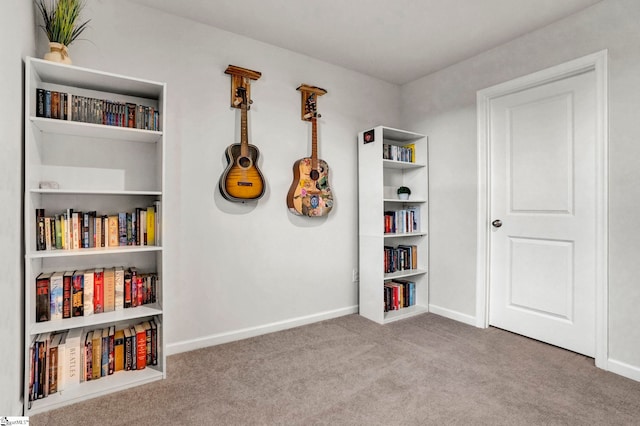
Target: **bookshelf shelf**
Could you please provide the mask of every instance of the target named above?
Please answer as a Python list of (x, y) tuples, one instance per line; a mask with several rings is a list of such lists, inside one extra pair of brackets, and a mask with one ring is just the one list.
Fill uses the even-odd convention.
[[(383, 126), (358, 133), (359, 223), (359, 313), (369, 319), (381, 324), (428, 312), (428, 256), (429, 252), (428, 229), (428, 138), (421, 134)], [(399, 261), (394, 253), (401, 253), (405, 262), (410, 259), (409, 264), (413, 263), (412, 269), (395, 268), (395, 272), (385, 273), (390, 263)], [(399, 200), (395, 192), (399, 186), (407, 186), (413, 191), (409, 200)], [(407, 159), (408, 157), (393, 156), (393, 152), (406, 152), (408, 148), (412, 154), (409, 162), (386, 158), (398, 158)], [(390, 295), (389, 285), (403, 287), (395, 296)], [(388, 303), (391, 296), (406, 300), (395, 305)]]
[(57, 134), (69, 136), (78, 136), (85, 137), (89, 142), (92, 138), (99, 139), (125, 140), (134, 142), (157, 143), (162, 137), (162, 132), (158, 131), (147, 130), (114, 126), (81, 122), (66, 120), (46, 118), (31, 116), (30, 121), (40, 132)]
[(31, 189), (30, 192), (36, 194), (43, 194), (62, 195), (66, 194), (81, 195), (103, 195), (126, 196), (147, 196), (158, 197), (162, 195), (162, 192), (158, 191), (143, 191), (109, 190), (95, 190), (73, 189)]
[(55, 258), (77, 256), (99, 256), (120, 254), (127, 253), (158, 252), (162, 252), (162, 246), (119, 246), (117, 247), (111, 247), (89, 248), (66, 250), (55, 250), (33, 251), (26, 254), (26, 258), (30, 259)]
[(30, 415), (36, 414), (65, 406), (71, 404), (137, 386), (163, 379), (164, 377), (164, 372), (156, 368), (146, 367), (145, 369), (132, 371), (121, 371), (117, 372), (112, 375), (103, 377), (98, 380), (94, 380), (82, 383), (75, 388), (66, 390), (52, 394), (45, 398), (33, 401), (30, 407), (26, 407)]
[(115, 311), (79, 317), (75, 317), (59, 320), (54, 320), (32, 324), (30, 334), (33, 335), (42, 333), (53, 332), (60, 329), (71, 329), (80, 327), (84, 328), (99, 325), (105, 323), (114, 323), (136, 319), (142, 317), (149, 317), (162, 315), (163, 311), (158, 304), (151, 304)]
[[(166, 377), (163, 296), (165, 257), (162, 239), (165, 230), (160, 206), (165, 203), (166, 84), (28, 57), (25, 61), (24, 248), (25, 263), (24, 282), (24, 416), (31, 415)], [(50, 362), (36, 359), (33, 353), (50, 353), (48, 347), (33, 345), (37, 339), (53, 343), (52, 337), (74, 331), (78, 356), (86, 350), (85, 334), (97, 330), (127, 330), (146, 321), (155, 323), (156, 365), (151, 357), (145, 369), (114, 371), (99, 378), (69, 385), (64, 363), (57, 367), (63, 379), (61, 389), (44, 396), (33, 392), (35, 382), (32, 365)], [(36, 321), (36, 312), (42, 313), (44, 298), (37, 299), (36, 280), (40, 274), (76, 272), (89, 283), (102, 271), (112, 277), (121, 266), (125, 272), (132, 268), (148, 281), (137, 280), (141, 296), (133, 304), (134, 288), (128, 297), (114, 290), (116, 284), (109, 284), (111, 301), (104, 300), (106, 312), (82, 313), (78, 310), (66, 318), (55, 317), (40, 322)], [(40, 248), (36, 210), (44, 211), (45, 217), (66, 222), (71, 212), (97, 212), (82, 219), (84, 228), (73, 235), (70, 219), (66, 233), (46, 249)], [(118, 237), (111, 247), (101, 233), (108, 216), (125, 217), (114, 232)], [(143, 211), (150, 212), (148, 222), (137, 219), (137, 239), (128, 218), (143, 217)], [(75, 117), (86, 118), (82, 114), (120, 126), (75, 121)], [(60, 249), (71, 240), (92, 248)], [(65, 98), (79, 100), (68, 108), (63, 108)], [(88, 372), (79, 364), (76, 378)], [(91, 299), (78, 296), (82, 307)], [(132, 307), (124, 308), (124, 299), (132, 301)], [(112, 355), (108, 353), (97, 360), (103, 362)], [(122, 245), (123, 228), (128, 245)], [(125, 123), (146, 128), (123, 127)], [(95, 284), (94, 293), (102, 286)], [(146, 121), (134, 121), (142, 116)], [(66, 355), (70, 349), (63, 346)]]

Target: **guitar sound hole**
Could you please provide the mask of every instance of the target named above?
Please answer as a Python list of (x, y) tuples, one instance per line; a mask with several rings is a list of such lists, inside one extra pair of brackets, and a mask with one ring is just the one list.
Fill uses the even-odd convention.
[(315, 181), (319, 179), (319, 175), (320, 175), (318, 171), (316, 170), (312, 170), (310, 173), (310, 178)]
[(242, 157), (238, 159), (238, 163), (240, 167), (245, 168), (247, 168), (251, 166), (251, 159), (247, 157)]

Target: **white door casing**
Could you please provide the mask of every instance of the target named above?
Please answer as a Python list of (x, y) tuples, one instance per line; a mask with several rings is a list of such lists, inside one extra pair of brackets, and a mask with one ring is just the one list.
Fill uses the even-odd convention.
[[(594, 357), (599, 367), (606, 368), (607, 348), (607, 279), (607, 222), (606, 51), (595, 54), (478, 92), (479, 167), (478, 218), (478, 260), (476, 326), (486, 327), (490, 324)], [(492, 227), (491, 222), (498, 219), (503, 223), (501, 228)]]

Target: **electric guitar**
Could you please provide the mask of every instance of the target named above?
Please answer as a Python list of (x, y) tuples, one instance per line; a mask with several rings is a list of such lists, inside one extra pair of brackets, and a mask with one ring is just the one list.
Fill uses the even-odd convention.
[(305, 107), (305, 117), (312, 122), (312, 155), (298, 160), (293, 164), (293, 172), (294, 176), (292, 184), (287, 195), (287, 205), (291, 212), (297, 215), (315, 217), (328, 215), (333, 206), (333, 198), (329, 182), (329, 166), (324, 160), (318, 159), (317, 148), (317, 118), (321, 116), (316, 112), (315, 94), (311, 94), (308, 98)]
[(257, 165), (259, 154), (258, 148), (253, 145), (248, 143), (247, 120), (248, 122), (247, 112), (249, 108), (246, 91), (242, 86), (237, 89), (237, 101), (240, 102), (241, 112), (241, 143), (228, 146), (225, 153), (228, 164), (219, 181), (219, 189), (224, 198), (230, 201), (241, 201), (259, 199), (264, 195), (265, 186), (263, 176)]

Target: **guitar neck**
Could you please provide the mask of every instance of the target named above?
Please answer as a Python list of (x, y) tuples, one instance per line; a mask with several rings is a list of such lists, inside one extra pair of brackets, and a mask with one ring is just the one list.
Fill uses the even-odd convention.
[(248, 140), (248, 116), (247, 107), (244, 103), (241, 107), (241, 151), (240, 155), (243, 157), (247, 157), (249, 155)]
[(317, 142), (317, 120), (316, 116), (311, 117), (312, 127), (312, 153), (311, 157), (312, 161), (312, 165), (311, 165), (313, 170), (317, 170), (318, 166)]

